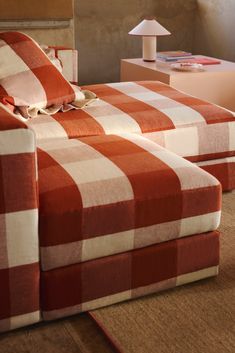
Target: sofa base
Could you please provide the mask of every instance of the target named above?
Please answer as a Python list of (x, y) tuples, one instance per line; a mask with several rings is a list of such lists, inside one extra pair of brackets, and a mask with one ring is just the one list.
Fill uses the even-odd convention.
[(209, 232), (175, 240), (124, 253), (48, 271), (42, 272), (41, 283), (42, 314), (44, 320), (51, 320), (99, 308), (104, 306), (154, 293), (205, 278), (217, 275), (219, 262), (219, 232)]
[(204, 279), (217, 276), (219, 272), (219, 266), (214, 266), (197, 271), (185, 274), (178, 277), (178, 281), (174, 278), (163, 281), (147, 286), (139, 288), (139, 293), (131, 298), (126, 298), (126, 293), (124, 292), (108, 296), (94, 302), (90, 302), (86, 303), (88, 309), (86, 310), (82, 310), (80, 305), (78, 305), (59, 310), (57, 310), (50, 312), (45, 311), (43, 314), (44, 321), (48, 321), (78, 314), (84, 311), (90, 311), (111, 305), (116, 304), (120, 302), (139, 298), (146, 295), (150, 295), (156, 293), (179, 286), (195, 282)]
[(222, 186), (223, 191), (231, 191), (235, 189), (235, 157), (231, 157), (227, 158), (207, 161), (205, 161), (196, 163), (199, 167), (203, 169), (215, 177), (219, 180)]
[(34, 311), (36, 312), (22, 314), (22, 315), (13, 316), (5, 319), (0, 320), (0, 333), (5, 332), (12, 330), (13, 330), (26, 326), (32, 325), (40, 322), (41, 320), (41, 318), (40, 311)]

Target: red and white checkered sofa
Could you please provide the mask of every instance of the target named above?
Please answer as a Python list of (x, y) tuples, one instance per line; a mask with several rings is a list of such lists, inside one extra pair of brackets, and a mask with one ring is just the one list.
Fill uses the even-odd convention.
[(217, 275), (219, 263), (219, 227), (221, 212), (221, 183), (225, 191), (235, 188), (235, 119), (233, 113), (181, 93), (159, 82), (138, 82), (93, 85), (85, 88), (95, 92), (100, 99), (82, 110), (72, 110), (65, 113), (59, 112), (52, 116), (43, 114), (26, 122), (21, 121), (0, 103), (0, 285), (0, 332), (45, 320), (50, 320), (153, 293), (204, 278)]

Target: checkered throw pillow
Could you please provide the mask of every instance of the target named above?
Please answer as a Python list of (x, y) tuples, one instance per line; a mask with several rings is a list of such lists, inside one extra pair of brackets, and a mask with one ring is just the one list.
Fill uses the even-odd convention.
[(68, 110), (75, 107), (68, 104), (72, 103), (82, 101), (86, 98), (83, 92), (77, 87), (69, 83), (52, 63), (37, 43), (31, 37), (19, 32), (5, 32), (0, 34), (0, 99), (3, 104), (8, 105), (8, 108), (26, 118), (37, 116), (38, 112), (53, 114), (60, 110)]

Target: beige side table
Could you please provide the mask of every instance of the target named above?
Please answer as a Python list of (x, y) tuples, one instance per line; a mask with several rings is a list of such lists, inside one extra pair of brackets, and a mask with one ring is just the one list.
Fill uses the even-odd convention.
[[(141, 59), (137, 58), (138, 59), (125, 59), (121, 60), (121, 81), (157, 80), (170, 85), (173, 87), (186, 93), (219, 105), (235, 112), (235, 63), (221, 60), (221, 64), (215, 65), (209, 65), (205, 66), (206, 71), (202, 72), (181, 72), (172, 70), (169, 63), (159, 61), (153, 62), (145, 62)], [(199, 58), (203, 56), (198, 55), (194, 56)]]

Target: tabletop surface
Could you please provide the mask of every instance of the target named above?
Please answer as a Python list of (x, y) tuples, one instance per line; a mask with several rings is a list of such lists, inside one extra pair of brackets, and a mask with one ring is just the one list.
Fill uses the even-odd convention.
[[(155, 62), (146, 62), (141, 58), (135, 58), (133, 59), (122, 59), (123, 62), (129, 63), (133, 64), (156, 71), (159, 71), (166, 74), (173, 75), (178, 75), (184, 73), (184, 72), (173, 70), (170, 68), (171, 63), (167, 62), (168, 63), (158, 60)], [(223, 60), (219, 59), (221, 62), (220, 64), (210, 65), (204, 65), (205, 71), (214, 73), (217, 72), (229, 72), (234, 71), (235, 73), (235, 63), (233, 62)], [(214, 58), (203, 55), (192, 55), (196, 58), (205, 58), (216, 59)]]

